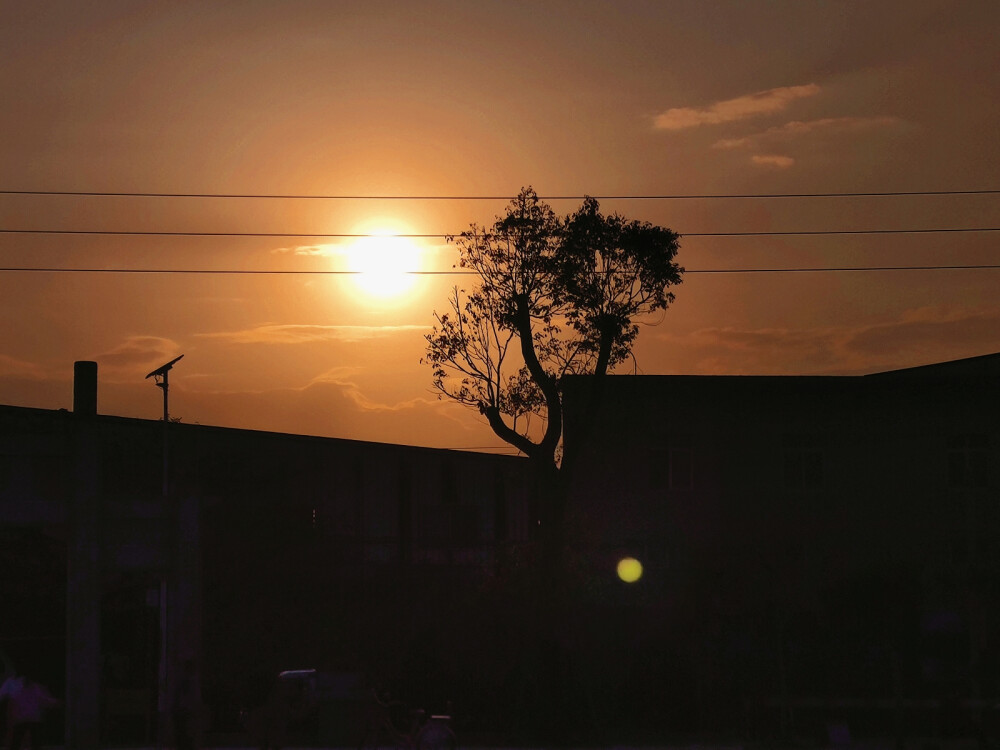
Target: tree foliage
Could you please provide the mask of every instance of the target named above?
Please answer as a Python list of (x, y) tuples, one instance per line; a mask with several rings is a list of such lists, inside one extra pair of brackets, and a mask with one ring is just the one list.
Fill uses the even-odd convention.
[(470, 291), (453, 288), (447, 313), (435, 313), (436, 324), (427, 338), (425, 362), (433, 368), (433, 384), (442, 396), (479, 410), (497, 435), (533, 459), (556, 465), (563, 424), (561, 382), (567, 374), (604, 375), (631, 356), (640, 318), (666, 308), (675, 299), (669, 288), (680, 283), (683, 270), (675, 261), (680, 236), (669, 229), (600, 212), (598, 201), (588, 196), (576, 212), (560, 218), (530, 187), (523, 189), (489, 229), (474, 225), (453, 239), (460, 252), (459, 266), (474, 271), (480, 283)]

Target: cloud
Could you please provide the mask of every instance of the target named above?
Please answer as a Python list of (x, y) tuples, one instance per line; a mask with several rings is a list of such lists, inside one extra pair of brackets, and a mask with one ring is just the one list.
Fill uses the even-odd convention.
[(98, 355), (94, 358), (102, 368), (107, 367), (113, 370), (132, 370), (158, 365), (178, 355), (179, 347), (176, 342), (168, 339), (151, 336), (130, 336), (123, 342), (109, 351)]
[(870, 373), (957, 359), (1000, 351), (1000, 307), (973, 309), (956, 309), (929, 307), (907, 311), (896, 319), (867, 325), (796, 329), (778, 328), (743, 329), (734, 327), (700, 329), (683, 336), (666, 333), (655, 338), (669, 341), (675, 362), (684, 364), (675, 371), (690, 374), (732, 374), (753, 375), (814, 374), (837, 375)]
[(350, 383), (350, 377), (358, 373), (362, 369), (357, 366), (352, 366), (340, 365), (332, 368), (316, 376), (310, 381), (310, 385), (318, 383), (337, 383), (339, 384)]
[(458, 448), (494, 444), (498, 442), (478, 415), (455, 404), (439, 401), (429, 395), (392, 403), (382, 402), (370, 396), (359, 385), (346, 379), (339, 379), (331, 371), (298, 388), (272, 388), (260, 390), (193, 390), (181, 383), (171, 394), (172, 411), (185, 422), (296, 434), (351, 438), (357, 440), (415, 445), (438, 445)]
[(343, 248), (336, 244), (319, 244), (317, 245), (306, 245), (291, 247), (284, 247), (276, 248), (271, 251), (274, 254), (289, 254), (297, 256), (327, 257), (332, 255)]
[(681, 130), (708, 124), (719, 124), (782, 111), (794, 100), (817, 95), (821, 89), (817, 84), (804, 85), (776, 88), (717, 102), (705, 108), (672, 108), (654, 117), (654, 128), (661, 130)]
[(835, 368), (842, 364), (838, 353), (844, 333), (834, 329), (811, 329), (799, 330), (778, 328), (748, 329), (726, 327), (701, 329), (676, 342), (689, 351), (686, 358), (693, 374), (809, 374)]
[(350, 382), (339, 382), (326, 379), (315, 379), (310, 385), (326, 383), (332, 383), (341, 387), (342, 393), (360, 412), (399, 412), (426, 407), (434, 403), (434, 400), (421, 397), (416, 397), (390, 404), (377, 401), (369, 397), (356, 385)]
[(340, 326), (308, 325), (264, 325), (239, 331), (205, 333), (195, 334), (201, 338), (210, 338), (238, 344), (298, 344), (328, 341), (356, 341), (386, 336), (397, 333), (418, 330), (429, 330), (429, 326), (422, 325), (371, 326), (344, 325)]
[(995, 351), (1000, 351), (1000, 309), (996, 308), (977, 311), (957, 311), (933, 307), (909, 311), (900, 321), (872, 326), (855, 334), (847, 344), (851, 350), (867, 355), (878, 354), (888, 351), (918, 353), (931, 348), (943, 348), (947, 350), (959, 350), (991, 342)]
[(795, 164), (795, 160), (791, 157), (779, 155), (755, 155), (751, 157), (752, 163), (761, 166), (779, 169), (785, 169), (789, 168)]
[(0, 354), (0, 377), (4, 377), (33, 380), (43, 380), (51, 378), (51, 374), (36, 363), (18, 359), (4, 354)]
[(355, 374), (359, 368), (353, 367), (337, 367), (327, 371), (312, 379), (306, 388), (335, 386), (340, 392), (341, 396), (345, 398), (357, 409), (363, 412), (374, 412), (397, 411), (416, 407), (429, 403), (428, 399), (418, 397), (394, 404), (381, 403), (370, 398), (347, 376)]
[(815, 133), (832, 134), (859, 132), (872, 129), (893, 126), (900, 122), (897, 118), (885, 116), (876, 117), (850, 117), (824, 118), (808, 121), (793, 121), (762, 131), (738, 138), (721, 139), (712, 144), (715, 149), (732, 149), (752, 147), (767, 143), (784, 142)]

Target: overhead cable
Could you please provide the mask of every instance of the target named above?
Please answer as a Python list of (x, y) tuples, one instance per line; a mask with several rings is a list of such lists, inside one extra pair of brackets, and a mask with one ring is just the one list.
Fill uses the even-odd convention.
[[(0, 272), (119, 274), (227, 275), (292, 276), (299, 275), (353, 276), (363, 275), (371, 272), (340, 270), (209, 269), (149, 269), (127, 268), (67, 268), (45, 267), (0, 267)], [(763, 273), (866, 272), (905, 271), (988, 270), (1000, 270), (1000, 264), (972, 264), (966, 265), (872, 266), (762, 268), (685, 269), (684, 274), (738, 274)], [(430, 276), (448, 276), (479, 275), (474, 271), (400, 271), (399, 275)]]
[[(349, 233), (265, 232), (172, 231), (148, 230), (80, 230), (58, 229), (14, 229), (0, 228), (0, 234), (69, 235), (193, 237), (303, 238), (308, 239), (408, 238), (413, 239), (445, 239), (451, 237), (459, 237), (462, 233), (401, 233), (395, 234)], [(727, 232), (702, 232), (680, 233), (680, 237), (748, 237), (846, 235), (926, 234), (939, 233), (984, 233), (1000, 231), (1000, 227), (937, 227), (929, 228), (838, 230), (745, 231)]]
[[(0, 195), (84, 197), (216, 199), (317, 200), (382, 200), (405, 201), (492, 201), (513, 199), (512, 195), (384, 195), (362, 194), (280, 194), (216, 193), (124, 192), (28, 190), (0, 190)], [(538, 196), (543, 200), (581, 200), (589, 196), (599, 200), (676, 200), (840, 198), (989, 195), (1000, 194), (1000, 189), (973, 189), (969, 190), (937, 190), (915, 191), (792, 193), (744, 194), (652, 194), (564, 195)]]

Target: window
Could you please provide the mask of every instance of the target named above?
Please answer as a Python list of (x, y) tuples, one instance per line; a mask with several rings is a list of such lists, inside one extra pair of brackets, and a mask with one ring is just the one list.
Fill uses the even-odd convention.
[(784, 481), (785, 487), (797, 490), (814, 489), (823, 486), (823, 455), (818, 438), (807, 436), (785, 436), (783, 456), (784, 462)]
[(972, 434), (952, 437), (948, 439), (947, 447), (948, 471), (948, 479), (950, 487), (970, 487), (975, 488), (986, 487), (988, 483), (988, 471), (989, 441), (988, 436), (981, 434)]

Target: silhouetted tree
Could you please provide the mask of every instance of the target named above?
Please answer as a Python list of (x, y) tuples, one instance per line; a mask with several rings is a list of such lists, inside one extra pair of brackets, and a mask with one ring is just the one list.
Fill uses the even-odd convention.
[(639, 330), (637, 319), (666, 308), (674, 297), (669, 288), (680, 283), (683, 270), (675, 261), (680, 236), (669, 229), (600, 213), (598, 201), (587, 196), (578, 211), (560, 219), (531, 187), (524, 188), (489, 229), (474, 225), (453, 240), (460, 251), (459, 266), (476, 272), (480, 284), (470, 291), (454, 288), (447, 313), (435, 313), (436, 325), (428, 336), (425, 361), (432, 367), (434, 385), (441, 395), (480, 411), (497, 435), (530, 458), (538, 470), (541, 489), (537, 510), (546, 550), (558, 554), (565, 494), (559, 477), (565, 466), (561, 452), (563, 429), (562, 382), (566, 375), (587, 374), (602, 377), (630, 356)]

